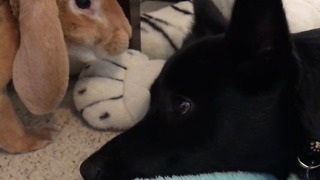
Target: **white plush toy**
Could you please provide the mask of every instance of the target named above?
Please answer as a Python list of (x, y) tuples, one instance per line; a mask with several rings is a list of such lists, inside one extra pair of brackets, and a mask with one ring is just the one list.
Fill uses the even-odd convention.
[(107, 59), (100, 61), (96, 61), (89, 63), (81, 73), (78, 81), (75, 85), (74, 92), (74, 101), (77, 109), (88, 124), (97, 129), (110, 129), (121, 130), (129, 128), (144, 116), (149, 106), (150, 96), (149, 89), (155, 79), (161, 70), (165, 61), (163, 60), (150, 60), (147, 56), (136, 50), (129, 50), (117, 57)]
[[(166, 59), (172, 55), (175, 51), (181, 47), (183, 40), (188, 33), (193, 20), (193, 8), (192, 1), (182, 1), (160, 9), (155, 11), (146, 13), (141, 16), (141, 51), (147, 55), (152, 59), (158, 58), (161, 59)], [(320, 0), (283, 0), (284, 10), (285, 8), (289, 26), (291, 32), (294, 33), (317, 28), (320, 28)], [(233, 5), (235, 0), (212, 0), (228, 21), (230, 18)]]
[(176, 3), (170, 6), (165, 7), (158, 10), (146, 13), (141, 16), (141, 51), (145, 54), (151, 59), (167, 59), (176, 51), (180, 48), (182, 44), (184, 39), (189, 32), (193, 21), (193, 7), (192, 2), (188, 1), (181, 1), (183, 2)]

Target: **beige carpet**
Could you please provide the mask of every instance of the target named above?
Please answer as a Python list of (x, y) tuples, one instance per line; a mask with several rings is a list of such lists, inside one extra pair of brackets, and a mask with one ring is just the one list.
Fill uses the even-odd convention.
[[(51, 114), (43, 116), (35, 116), (28, 112), (17, 96), (12, 87), (9, 88), (9, 94), (12, 99), (17, 112), (26, 126), (38, 126), (45, 123), (52, 123), (58, 126), (60, 129), (54, 136), (54, 141), (43, 149), (25, 154), (8, 154), (0, 150), (0, 180), (82, 180), (79, 171), (79, 166), (84, 159), (120, 132), (100, 132), (92, 129), (83, 124), (74, 107), (72, 96), (72, 91), (76, 78), (71, 78), (68, 91), (60, 107)], [(141, 10), (142, 13), (168, 5), (168, 3), (156, 2), (146, 2), (142, 3)]]
[(25, 154), (8, 154), (4, 152), (0, 152), (0, 180), (72, 180), (82, 180), (79, 171), (79, 166), (84, 159), (96, 150), (113, 137), (120, 132), (100, 132), (92, 129), (83, 124), (80, 117), (79, 118), (73, 105), (72, 94), (72, 90), (75, 80), (71, 78), (68, 92), (60, 107), (50, 115), (42, 116), (35, 116), (29, 113), (23, 105), (12, 88), (10, 88), (10, 97), (12, 98), (17, 111), (23, 122), (27, 126), (37, 126), (46, 123), (51, 123), (57, 125), (60, 129), (54, 136), (54, 141), (43, 149)]

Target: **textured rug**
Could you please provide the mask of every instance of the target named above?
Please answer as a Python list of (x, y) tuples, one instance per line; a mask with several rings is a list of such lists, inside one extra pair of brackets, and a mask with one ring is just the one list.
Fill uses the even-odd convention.
[(24, 154), (8, 154), (4, 152), (0, 152), (0, 180), (53, 180), (57, 179), (66, 180), (82, 180), (79, 171), (79, 166), (83, 160), (109, 140), (118, 134), (120, 132), (100, 132), (87, 127), (78, 116), (74, 108), (72, 97), (72, 90), (76, 78), (70, 80), (70, 86), (67, 95), (59, 108), (51, 114), (43, 116), (35, 116), (28, 112), (19, 99), (12, 86), (9, 93), (14, 103), (17, 112), (26, 126), (40, 126), (43, 124), (48, 123), (56, 125), (59, 129), (56, 134), (54, 134), (53, 142), (45, 147), (44, 149)]

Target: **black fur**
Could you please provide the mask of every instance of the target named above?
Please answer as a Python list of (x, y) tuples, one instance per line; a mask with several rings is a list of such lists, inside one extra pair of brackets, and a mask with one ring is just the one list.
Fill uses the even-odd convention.
[[(195, 11), (196, 21), (191, 34), (187, 39), (182, 49), (177, 52), (166, 64), (151, 88), (151, 101), (150, 108), (144, 119), (135, 126), (112, 140), (91, 156), (80, 166), (81, 173), (86, 180), (118, 179), (125, 180), (137, 177), (147, 177), (194, 174), (222, 171), (244, 171), (270, 173), (281, 179), (286, 179), (289, 173), (294, 171), (297, 163), (296, 158), (303, 153), (304, 140), (308, 138), (320, 139), (319, 115), (320, 97), (320, 30), (316, 30), (290, 35), (281, 2), (280, 0), (238, 0), (235, 5), (233, 15), (228, 28), (220, 13), (210, 0), (195, 0)], [(215, 17), (206, 17), (211, 14)]]

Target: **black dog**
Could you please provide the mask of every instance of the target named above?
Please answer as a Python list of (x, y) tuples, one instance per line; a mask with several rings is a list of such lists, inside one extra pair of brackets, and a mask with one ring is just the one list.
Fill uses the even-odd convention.
[(314, 30), (290, 36), (281, 0), (238, 0), (235, 5), (231, 21), (229, 26), (211, 0), (194, 0), (195, 22), (191, 35), (187, 38), (182, 49), (168, 60), (159, 76), (154, 83), (151, 89), (151, 101), (150, 108), (144, 119), (135, 126), (112, 140), (91, 156), (82, 164), (80, 170), (85, 180), (120, 180), (132, 179), (136, 177), (147, 177), (195, 174), (222, 171), (245, 171), (270, 173), (281, 179), (286, 179), (289, 173), (296, 171), (297, 159), (301, 154), (305, 155), (304, 146), (306, 139), (320, 139), (319, 113), (320, 105), (320, 30)]

